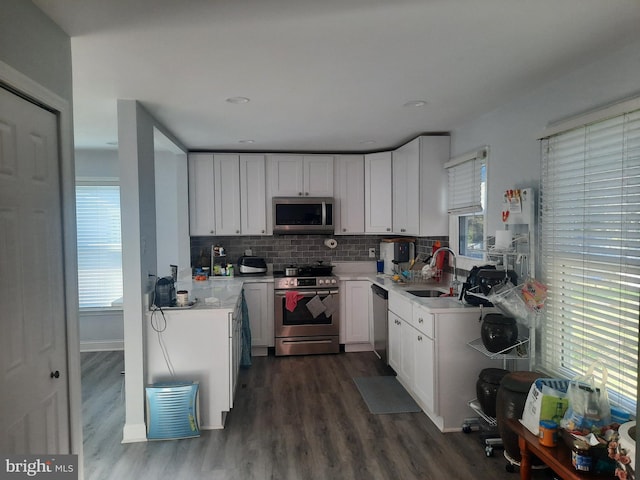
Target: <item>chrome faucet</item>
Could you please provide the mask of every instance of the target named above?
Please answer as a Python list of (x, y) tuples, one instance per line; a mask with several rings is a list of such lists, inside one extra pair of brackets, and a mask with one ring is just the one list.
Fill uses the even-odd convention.
[(435, 267), (437, 256), (440, 252), (445, 251), (450, 253), (453, 258), (453, 279), (451, 283), (451, 287), (455, 296), (458, 292), (458, 286), (460, 283), (457, 279), (457, 261), (455, 252), (451, 248), (447, 247), (440, 247), (433, 253), (432, 258), (430, 264), (431, 267)]

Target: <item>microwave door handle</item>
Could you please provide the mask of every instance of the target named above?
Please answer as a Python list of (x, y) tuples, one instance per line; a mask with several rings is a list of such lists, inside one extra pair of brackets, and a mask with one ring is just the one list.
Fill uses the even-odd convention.
[(322, 224), (324, 227), (327, 223), (326, 206), (326, 202), (323, 201), (322, 204)]

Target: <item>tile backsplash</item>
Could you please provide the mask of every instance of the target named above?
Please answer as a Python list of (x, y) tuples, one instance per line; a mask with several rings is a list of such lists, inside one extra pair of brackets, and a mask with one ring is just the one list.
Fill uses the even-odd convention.
[[(295, 264), (299, 265), (313, 263), (320, 260), (326, 263), (342, 261), (370, 261), (369, 254), (369, 248), (376, 248), (376, 258), (379, 258), (379, 246), (381, 239), (391, 236), (360, 235), (338, 236), (329, 237), (325, 235), (276, 235), (274, 236), (219, 236), (191, 237), (191, 261), (192, 267), (209, 266), (211, 261), (210, 257), (212, 244), (224, 247), (227, 255), (228, 262), (235, 264), (240, 256), (244, 255), (245, 250), (251, 249), (253, 255), (264, 258), (267, 264), (273, 264), (274, 270), (280, 270), (289, 265)], [(430, 254), (433, 243), (438, 240), (444, 245), (448, 245), (448, 237), (422, 237), (416, 239), (416, 253)], [(325, 246), (324, 241), (328, 238), (334, 238), (337, 242), (337, 246), (334, 250)]]

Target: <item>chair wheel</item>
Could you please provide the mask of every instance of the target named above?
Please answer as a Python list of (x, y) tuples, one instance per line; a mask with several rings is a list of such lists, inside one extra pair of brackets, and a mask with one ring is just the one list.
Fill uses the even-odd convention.
[(485, 447), (485, 453), (487, 457), (492, 457), (493, 455), (493, 447), (489, 445)]

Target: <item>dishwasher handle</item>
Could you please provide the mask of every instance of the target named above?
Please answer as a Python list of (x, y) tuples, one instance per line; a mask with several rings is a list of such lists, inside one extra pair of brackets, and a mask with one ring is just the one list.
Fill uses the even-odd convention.
[(388, 300), (388, 291), (378, 286), (379, 285), (372, 284), (371, 287), (373, 294), (386, 300)]

